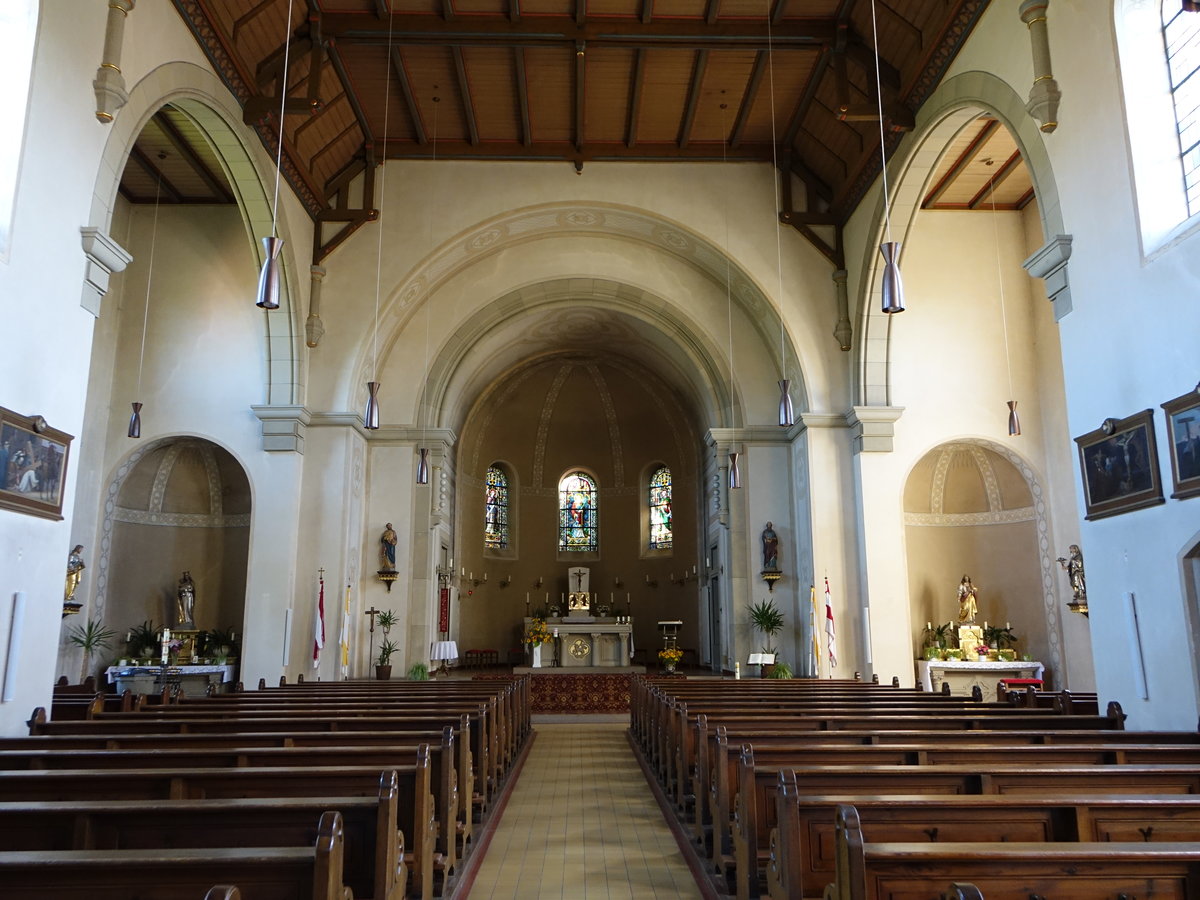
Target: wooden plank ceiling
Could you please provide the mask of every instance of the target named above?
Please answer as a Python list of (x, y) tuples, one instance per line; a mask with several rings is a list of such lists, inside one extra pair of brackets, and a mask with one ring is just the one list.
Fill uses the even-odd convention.
[[(871, 1), (857, 0), (174, 0), (177, 9), (274, 156), (287, 42), (283, 171), (315, 220), (346, 225), (341, 238), (320, 238), (314, 256), (321, 257), (371, 215), (375, 166), (384, 159), (558, 160), (579, 167), (610, 160), (775, 160), (806, 186), (794, 224), (841, 225), (880, 170), (880, 138)], [(891, 146), (900, 138), (988, 4), (988, 0), (875, 0), (885, 129)], [(934, 204), (970, 208), (951, 187), (960, 175), (948, 169), (950, 181)], [(365, 196), (351, 197), (347, 187), (365, 172)], [(994, 134), (988, 137), (998, 166), (1007, 161)], [(145, 184), (126, 194), (145, 199)], [(178, 187), (181, 196), (192, 196), (193, 187)], [(138, 148), (151, 159), (155, 148)]]

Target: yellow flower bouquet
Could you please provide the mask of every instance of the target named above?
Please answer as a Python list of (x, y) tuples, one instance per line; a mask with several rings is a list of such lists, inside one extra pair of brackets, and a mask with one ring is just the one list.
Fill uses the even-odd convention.
[(536, 646), (548, 643), (552, 640), (552, 635), (543, 618), (534, 617), (531, 621), (530, 625), (523, 638), (524, 643), (530, 644)]
[(682, 657), (683, 653), (681, 650), (673, 648), (663, 649), (658, 651), (658, 658), (664, 663), (671, 663), (678, 664)]

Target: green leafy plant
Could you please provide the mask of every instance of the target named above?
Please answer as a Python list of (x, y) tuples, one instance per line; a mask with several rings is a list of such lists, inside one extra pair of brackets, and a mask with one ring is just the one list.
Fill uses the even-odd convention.
[(205, 654), (213, 657), (219, 664), (223, 664), (231, 657), (236, 657), (239, 645), (232, 628), (227, 629), (214, 629), (203, 634)]
[(425, 681), (429, 680), (429, 674), (428, 665), (418, 662), (412, 665), (408, 671), (407, 676), (410, 681)]
[(386, 636), (392, 628), (398, 624), (398, 616), (391, 610), (383, 610), (376, 616), (376, 621)]
[(1012, 632), (1010, 626), (985, 626), (983, 629), (984, 642), (999, 649), (1010, 648), (1019, 638)]
[(762, 652), (774, 654), (776, 651), (772, 645), (772, 640), (784, 627), (784, 616), (773, 600), (765, 599), (756, 604), (748, 604), (748, 609), (751, 621), (755, 628), (764, 633), (765, 641)]
[(105, 628), (100, 620), (89, 618), (85, 625), (81, 626), (77, 625), (71, 627), (67, 636), (69, 642), (83, 649), (83, 659), (81, 669), (80, 682), (85, 680), (89, 672), (92, 653), (98, 649), (111, 647), (111, 641), (116, 634), (114, 630)]
[(781, 679), (790, 679), (794, 677), (793, 669), (785, 662), (776, 662), (767, 675), (768, 678)]
[(161, 628), (153, 624), (152, 620), (145, 620), (140, 624), (128, 630), (129, 637), (127, 641), (127, 652), (134, 657), (141, 657), (152, 656), (157, 650), (160, 644), (160, 638)]
[(390, 665), (391, 656), (399, 650), (399, 646), (390, 640), (385, 638), (380, 645), (375, 664), (379, 666), (385, 666)]
[(953, 634), (954, 622), (945, 622), (934, 627), (930, 627), (925, 630), (925, 636), (926, 646), (935, 646), (941, 649), (945, 649), (949, 647)]

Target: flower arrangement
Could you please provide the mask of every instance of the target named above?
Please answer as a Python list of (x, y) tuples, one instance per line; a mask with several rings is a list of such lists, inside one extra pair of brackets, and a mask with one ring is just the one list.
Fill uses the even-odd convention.
[(974, 648), (975, 651), (981, 659), (987, 658), (990, 652), (989, 646), (985, 644), (980, 644)]
[(552, 635), (544, 620), (538, 617), (534, 617), (531, 621), (530, 625), (523, 638), (524, 643), (530, 644), (534, 646), (538, 646), (548, 643), (552, 640)]
[(675, 648), (666, 648), (658, 651), (658, 657), (663, 663), (674, 664), (678, 664), (682, 658), (683, 654), (682, 650)]

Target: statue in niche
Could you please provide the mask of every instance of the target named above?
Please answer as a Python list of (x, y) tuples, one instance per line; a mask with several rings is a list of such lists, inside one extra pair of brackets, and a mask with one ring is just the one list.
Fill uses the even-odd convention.
[(973, 584), (969, 576), (964, 574), (958, 588), (958, 599), (959, 607), (958, 620), (961, 624), (970, 625), (974, 624), (978, 612), (977, 599), (977, 589)]
[(1088, 610), (1084, 565), (1081, 551), (1078, 545), (1072, 544), (1069, 548), (1069, 558), (1057, 558), (1058, 564), (1067, 572), (1072, 592), (1072, 600), (1069, 606), (1072, 611), (1077, 611), (1086, 614)]
[(184, 571), (179, 581), (177, 591), (177, 628), (184, 629), (193, 629), (194, 622), (195, 586), (189, 571)]
[(65, 580), (64, 599), (64, 615), (78, 612), (82, 604), (74, 597), (82, 578), (82, 572), (86, 566), (82, 558), (83, 545), (76, 545), (69, 554)]

